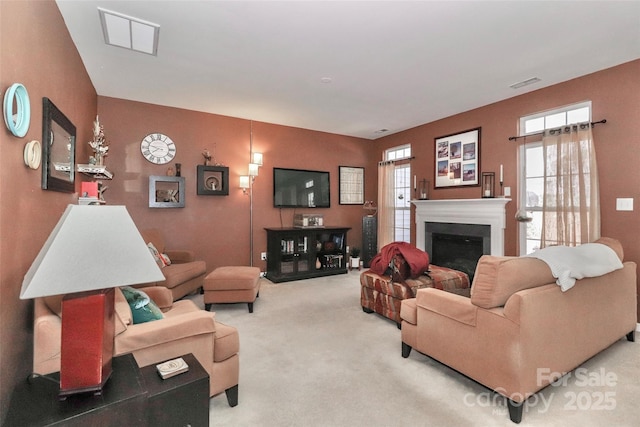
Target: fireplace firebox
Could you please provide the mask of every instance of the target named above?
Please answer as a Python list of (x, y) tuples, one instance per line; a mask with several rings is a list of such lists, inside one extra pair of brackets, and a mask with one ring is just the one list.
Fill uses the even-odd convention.
[(436, 265), (462, 271), (468, 274), (472, 281), (477, 263), (482, 254), (491, 254), (491, 229), (490, 225), (471, 224), (443, 223), (425, 222), (425, 249), (430, 258), (430, 262)]

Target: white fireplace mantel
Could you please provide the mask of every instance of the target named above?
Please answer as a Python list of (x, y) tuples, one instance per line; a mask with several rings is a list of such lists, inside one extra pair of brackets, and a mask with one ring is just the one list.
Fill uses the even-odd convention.
[(416, 206), (416, 246), (425, 251), (425, 222), (490, 225), (491, 231), (491, 255), (504, 256), (504, 230), (506, 226), (506, 204), (512, 199), (506, 198), (481, 198), (479, 199), (453, 199), (431, 200), (414, 200), (410, 201)]

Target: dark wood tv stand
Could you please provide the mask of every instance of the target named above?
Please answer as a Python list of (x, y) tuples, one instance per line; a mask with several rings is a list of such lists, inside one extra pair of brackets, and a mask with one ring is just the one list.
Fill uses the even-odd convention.
[(281, 282), (339, 274), (347, 274), (348, 261), (346, 252), (348, 227), (315, 227), (313, 228), (264, 228), (267, 232), (267, 268), (266, 277), (273, 282)]

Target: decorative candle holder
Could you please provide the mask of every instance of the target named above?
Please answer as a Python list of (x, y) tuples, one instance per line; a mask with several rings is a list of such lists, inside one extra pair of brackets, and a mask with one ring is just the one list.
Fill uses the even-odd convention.
[(428, 180), (424, 179), (420, 181), (419, 195), (418, 193), (418, 196), (419, 200), (428, 200), (428, 194), (430, 183)]
[(495, 172), (482, 172), (482, 198), (491, 198), (495, 197)]

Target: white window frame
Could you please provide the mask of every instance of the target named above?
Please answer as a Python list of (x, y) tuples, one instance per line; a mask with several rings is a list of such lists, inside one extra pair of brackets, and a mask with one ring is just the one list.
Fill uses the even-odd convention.
[[(410, 215), (411, 183), (411, 172), (410, 163), (397, 165), (394, 180), (395, 199), (394, 214), (394, 241), (404, 241), (410, 243), (411, 225)], [(389, 148), (384, 151), (384, 161), (398, 161), (409, 160), (411, 157), (411, 144), (405, 144), (403, 145)], [(400, 217), (402, 218), (402, 225), (395, 220)], [(400, 172), (404, 177), (404, 183), (399, 176)]]
[[(519, 196), (518, 207), (521, 212), (525, 211), (533, 215), (535, 219), (530, 222), (520, 222), (518, 231), (519, 241), (519, 251), (520, 255), (532, 252), (535, 247), (534, 245), (528, 245), (527, 233), (538, 236), (541, 231), (535, 229), (541, 227), (541, 220), (535, 217), (541, 218), (542, 206), (534, 207), (526, 207), (527, 195), (527, 180), (536, 179), (532, 176), (527, 177), (527, 173), (526, 166), (524, 162), (527, 158), (531, 159), (531, 154), (525, 156), (525, 149), (529, 154), (542, 146), (542, 131), (582, 122), (591, 121), (592, 113), (592, 104), (590, 100), (578, 103), (569, 105), (521, 117), (519, 121), (519, 136), (528, 136), (525, 144), (521, 144), (518, 154), (519, 173), (518, 192)], [(587, 117), (582, 116), (577, 119), (570, 118), (571, 112), (575, 112), (584, 108), (588, 109)], [(528, 122), (534, 120), (542, 122), (542, 126), (528, 132), (526, 130)], [(564, 113), (564, 122), (560, 124), (557, 120)], [(534, 138), (534, 136), (539, 136), (539, 138)]]

